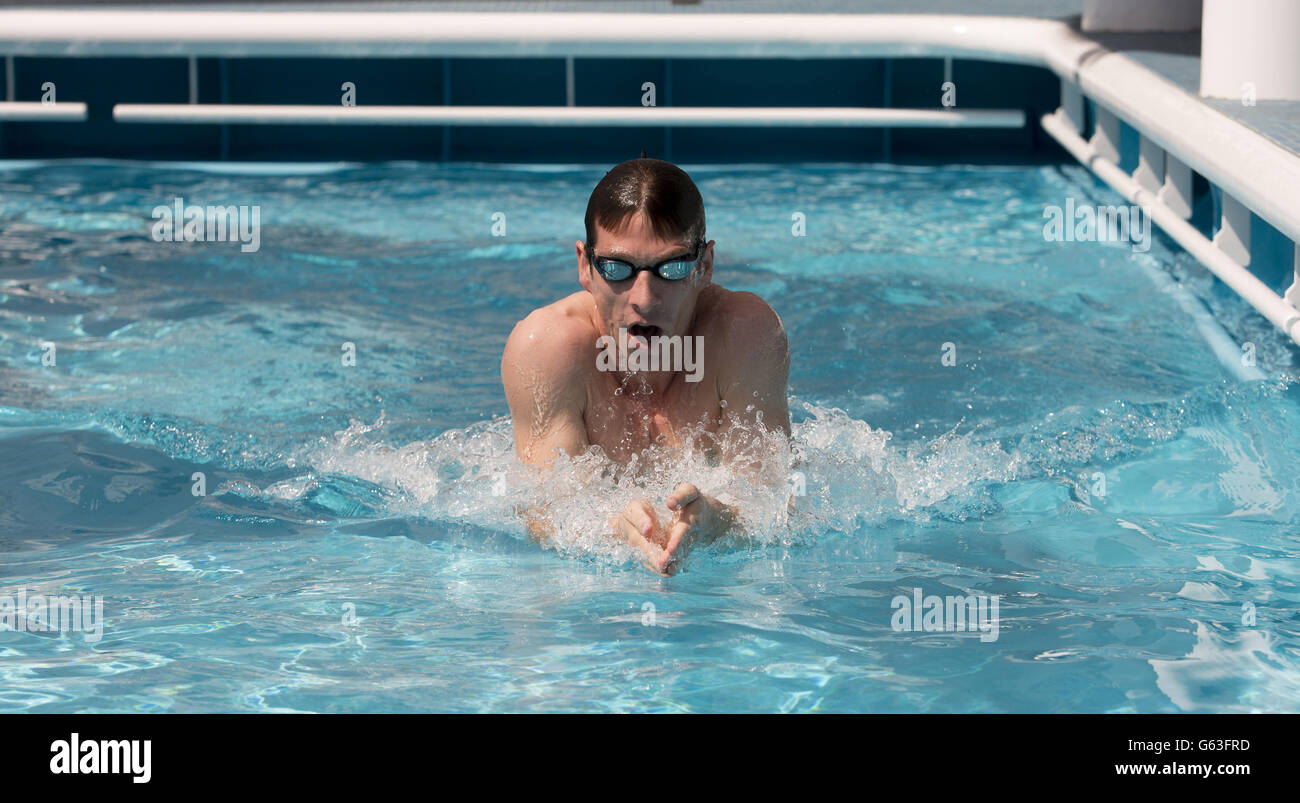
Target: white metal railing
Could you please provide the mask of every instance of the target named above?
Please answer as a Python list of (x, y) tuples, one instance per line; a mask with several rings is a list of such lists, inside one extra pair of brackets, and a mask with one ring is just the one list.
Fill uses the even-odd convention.
[[(1212, 241), (1188, 222), (1191, 215), (1192, 169), (1175, 155), (1167, 152), (1139, 123), (1129, 122), (1139, 133), (1139, 161), (1132, 176), (1119, 166), (1120, 117), (1098, 104), (1092, 139), (1082, 139), (1082, 117), (1078, 105), (1083, 97), (1078, 87), (1062, 79), (1062, 105), (1055, 113), (1045, 115), (1040, 122), (1046, 132), (1113, 189), (1138, 206), (1175, 241), (1300, 346), (1300, 240), (1294, 239), (1294, 278), (1284, 297), (1277, 294), (1245, 267), (1251, 263), (1250, 235), (1252, 210), (1223, 185), (1219, 228)], [(1278, 147), (1241, 126), (1258, 141), (1224, 140), (1236, 155), (1264, 162), (1275, 155), (1269, 150)], [(1233, 172), (1226, 183), (1243, 194), (1260, 197), (1260, 183), (1272, 187), (1272, 176), (1268, 182), (1260, 182), (1261, 173), (1249, 184), (1239, 172)], [(1300, 158), (1287, 153), (1287, 172), (1300, 171)], [(1275, 224), (1281, 231), (1294, 230), (1295, 220), (1288, 217), (1284, 208), (1280, 220), (1293, 224), (1289, 227)]]
[(415, 12), (110, 10), (0, 10), (0, 52), (46, 56), (267, 56), (402, 57), (419, 56), (736, 57), (955, 56), (1042, 63), (1041, 45), (1028, 35), (1041, 31), (1024, 26), (1055, 26), (1061, 23), (1003, 17), (923, 15), (785, 14), (529, 13)]
[(1294, 307), (1276, 294), (1241, 264), (1240, 255), (1227, 254), (1216, 241), (1209, 240), (1187, 221), (1184, 215), (1168, 206), (1159, 196), (1159, 192), (1143, 185), (1117, 165), (1108, 153), (1082, 138), (1060, 111), (1044, 116), (1041, 121), (1043, 128), (1074, 156), (1128, 201), (1141, 207), (1157, 225), (1237, 293), (1300, 345), (1300, 315)]
[(0, 103), (0, 122), (15, 121), (69, 122), (76, 121), (85, 121), (87, 117), (87, 108), (85, 103), (75, 102), (44, 103), (38, 102), (21, 102), (5, 101)]
[(114, 120), (133, 123), (249, 123), (363, 125), (499, 125), (712, 126), (950, 128), (1022, 128), (1027, 120), (1023, 110), (966, 110), (822, 107), (697, 107), (389, 106), (177, 104), (118, 104), (113, 109)]

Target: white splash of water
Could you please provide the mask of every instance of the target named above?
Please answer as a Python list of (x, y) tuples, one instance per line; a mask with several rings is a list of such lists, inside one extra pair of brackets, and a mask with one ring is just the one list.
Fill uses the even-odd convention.
[(516, 458), (510, 421), (505, 417), (442, 433), (433, 439), (394, 448), (378, 439), (384, 418), (370, 426), (357, 422), (303, 454), (303, 461), (314, 468), (319, 483), (338, 476), (370, 483), (382, 491), (382, 514), (416, 516), (526, 534), (525, 515), (541, 520), (553, 534), (547, 544), (563, 553), (603, 557), (620, 563), (634, 557), (631, 549), (613, 538), (609, 519), (632, 501), (648, 499), (665, 522), (670, 515), (663, 501), (681, 481), (741, 509), (745, 533), (729, 545), (802, 543), (838, 533), (870, 537), (870, 529), (890, 519), (923, 521), (936, 513), (963, 517), (988, 483), (1012, 480), (1020, 461), (994, 443), (977, 443), (971, 435), (948, 434), (904, 449), (889, 444), (893, 436), (839, 410), (804, 403), (805, 420), (795, 424), (789, 441), (778, 432), (734, 423), (718, 432), (719, 447), (734, 458), (726, 465), (711, 459), (695, 433), (685, 432), (682, 449), (649, 448), (625, 467), (609, 460), (597, 445), (576, 456), (560, 455), (549, 472), (522, 465)]

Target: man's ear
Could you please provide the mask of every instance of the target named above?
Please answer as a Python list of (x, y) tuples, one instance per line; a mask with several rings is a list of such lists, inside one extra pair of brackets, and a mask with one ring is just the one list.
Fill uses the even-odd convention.
[(578, 277), (579, 282), (583, 289), (589, 292), (591, 291), (591, 267), (587, 261), (586, 256), (585, 244), (581, 241), (577, 241), (575, 248), (577, 257)]
[(710, 240), (706, 243), (702, 260), (702, 276), (705, 282), (711, 282), (713, 269), (713, 246), (715, 241)]

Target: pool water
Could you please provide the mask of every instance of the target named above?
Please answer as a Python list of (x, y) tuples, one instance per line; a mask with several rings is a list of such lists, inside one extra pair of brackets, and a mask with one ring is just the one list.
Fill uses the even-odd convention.
[[(687, 166), (705, 198), (719, 284), (762, 294), (782, 316), (792, 347), (792, 446), (736, 432), (800, 479), (784, 497), (687, 453), (646, 455), (641, 471), (613, 471), (596, 455), (577, 456), (541, 482), (516, 467), (498, 366), (506, 334), (527, 311), (577, 289), (574, 251), (588, 194), (607, 166), (257, 166), (12, 163), (0, 167), (0, 594), (102, 596), (104, 633), (0, 631), (0, 710), (49, 712), (674, 711), (1059, 712), (1300, 711), (1300, 359), (1279, 334), (1157, 234), (1147, 253), (1123, 243), (1045, 241), (1044, 205), (1122, 203), (1078, 167)], [(633, 497), (661, 498), (681, 479), (738, 499), (746, 511), (750, 534), (690, 553), (676, 577), (653, 576), (600, 534), (602, 518)], [(259, 207), (261, 244), (155, 242), (151, 210), (179, 198), (187, 204)], [(896, 629), (895, 602), (916, 594), (997, 599), (995, 631)], [(1176, 298), (1193, 292), (1239, 345), (1247, 342), (1263, 379), (1241, 380), (1218, 361)], [(558, 540), (545, 548), (527, 538), (515, 510), (538, 498), (552, 499)]]

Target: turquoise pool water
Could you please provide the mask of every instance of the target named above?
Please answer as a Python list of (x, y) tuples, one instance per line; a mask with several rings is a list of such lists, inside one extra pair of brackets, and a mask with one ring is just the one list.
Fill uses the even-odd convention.
[[(1124, 244), (1045, 241), (1044, 205), (1121, 203), (1077, 167), (696, 167), (722, 284), (763, 294), (783, 317), (792, 345), (792, 455), (805, 487), (793, 505), (687, 455), (652, 455), (639, 478), (580, 458), (541, 488), (516, 471), (497, 368), (510, 326), (533, 307), (577, 289), (573, 254), (588, 193), (606, 168), (393, 165), (227, 170), (199, 165), (11, 164), (0, 167), (0, 595), (102, 597), (103, 633), (0, 631), (0, 711), (730, 711), (1139, 712), (1300, 710), (1300, 397), (1297, 350), (1158, 236), (1144, 254)], [(636, 495), (661, 497), (681, 477), (732, 493), (752, 510), (751, 537), (692, 553), (677, 577), (654, 577), (598, 537), (601, 516)], [(152, 209), (183, 202), (260, 208), (259, 250), (228, 242), (156, 242)], [(998, 599), (994, 631), (896, 630), (896, 600), (916, 595)], [(1248, 343), (1264, 380), (1241, 381), (1218, 362), (1161, 276), (1202, 298), (1236, 343)], [(540, 495), (559, 500), (562, 538), (553, 549), (528, 541), (513, 510)], [(791, 236), (799, 212), (808, 236)]]

